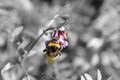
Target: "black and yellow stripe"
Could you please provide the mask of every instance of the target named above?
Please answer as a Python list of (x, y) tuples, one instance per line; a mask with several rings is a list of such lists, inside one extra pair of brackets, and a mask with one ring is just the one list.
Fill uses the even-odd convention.
[(49, 45), (47, 46), (51, 47), (51, 46), (55, 47), (60, 48), (60, 45), (57, 43), (49, 43)]

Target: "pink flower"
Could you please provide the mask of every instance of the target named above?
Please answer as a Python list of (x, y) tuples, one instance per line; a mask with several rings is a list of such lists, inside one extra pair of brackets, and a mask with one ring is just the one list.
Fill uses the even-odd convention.
[(65, 32), (63, 31), (57, 31), (59, 32), (55, 32), (54, 36), (57, 40), (58, 43), (64, 48), (69, 45), (68, 44), (68, 43), (65, 39)]

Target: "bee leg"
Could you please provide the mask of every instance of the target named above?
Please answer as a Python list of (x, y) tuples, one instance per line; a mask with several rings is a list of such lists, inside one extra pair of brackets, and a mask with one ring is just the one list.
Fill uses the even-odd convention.
[(61, 52), (60, 50), (59, 53), (60, 57), (62, 53)]
[(47, 50), (48, 49), (44, 49), (43, 52), (46, 52)]
[(62, 46), (60, 49), (60, 53), (63, 49), (63, 48)]

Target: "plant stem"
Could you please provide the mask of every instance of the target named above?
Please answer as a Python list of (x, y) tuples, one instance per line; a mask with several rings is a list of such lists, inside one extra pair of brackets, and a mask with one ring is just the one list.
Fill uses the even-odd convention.
[(27, 79), (28, 80), (30, 79), (28, 79), (29, 75), (25, 69), (23, 63), (23, 61), (19, 64), (25, 75)]

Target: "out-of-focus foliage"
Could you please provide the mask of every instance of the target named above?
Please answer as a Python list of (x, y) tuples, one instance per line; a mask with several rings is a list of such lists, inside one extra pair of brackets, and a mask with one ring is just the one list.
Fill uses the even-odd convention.
[[(11, 63), (15, 65), (15, 67), (16, 68), (11, 69), (4, 74), (0, 75), (0, 80), (2, 80), (6, 78), (5, 80), (26, 80), (25, 75), (19, 65), (16, 65), (18, 53), (17, 55), (16, 50), (18, 47), (23, 48), (27, 48), (28, 45), (37, 37), (38, 33), (41, 33), (42, 29), (46, 28), (49, 22), (57, 12), (62, 8), (62, 10), (62, 12), (61, 10), (62, 15), (69, 15), (70, 19), (69, 23), (66, 27), (67, 31), (69, 31), (70, 35), (69, 40), (69, 45), (70, 46), (65, 49), (64, 49), (62, 54), (58, 60), (55, 65), (52, 66), (47, 64), (46, 58), (42, 52), (45, 46), (44, 41), (49, 38), (47, 36), (43, 36), (39, 41), (34, 47), (27, 58), (24, 63), (25, 68), (29, 74), (32, 80), (50, 80), (48, 79), (56, 80), (60, 79), (61, 80), (80, 80), (83, 73), (89, 73), (86, 75), (90, 77), (94, 80), (98, 79), (97, 78), (97, 69), (100, 69), (102, 77), (102, 80), (119, 80), (120, 78), (120, 53), (119, 55), (120, 49), (120, 22), (119, 24), (120, 18), (120, 1), (118, 0), (69, 0), (70, 4), (69, 2), (66, 7), (61, 8), (65, 5), (66, 1), (67, 0), (0, 0), (0, 70), (2, 70), (6, 64), (10, 62)], [(21, 26), (21, 31), (14, 32), (14, 31)], [(17, 37), (12, 38), (12, 34), (13, 36), (17, 35)], [(59, 19), (57, 22), (59, 23)]]

